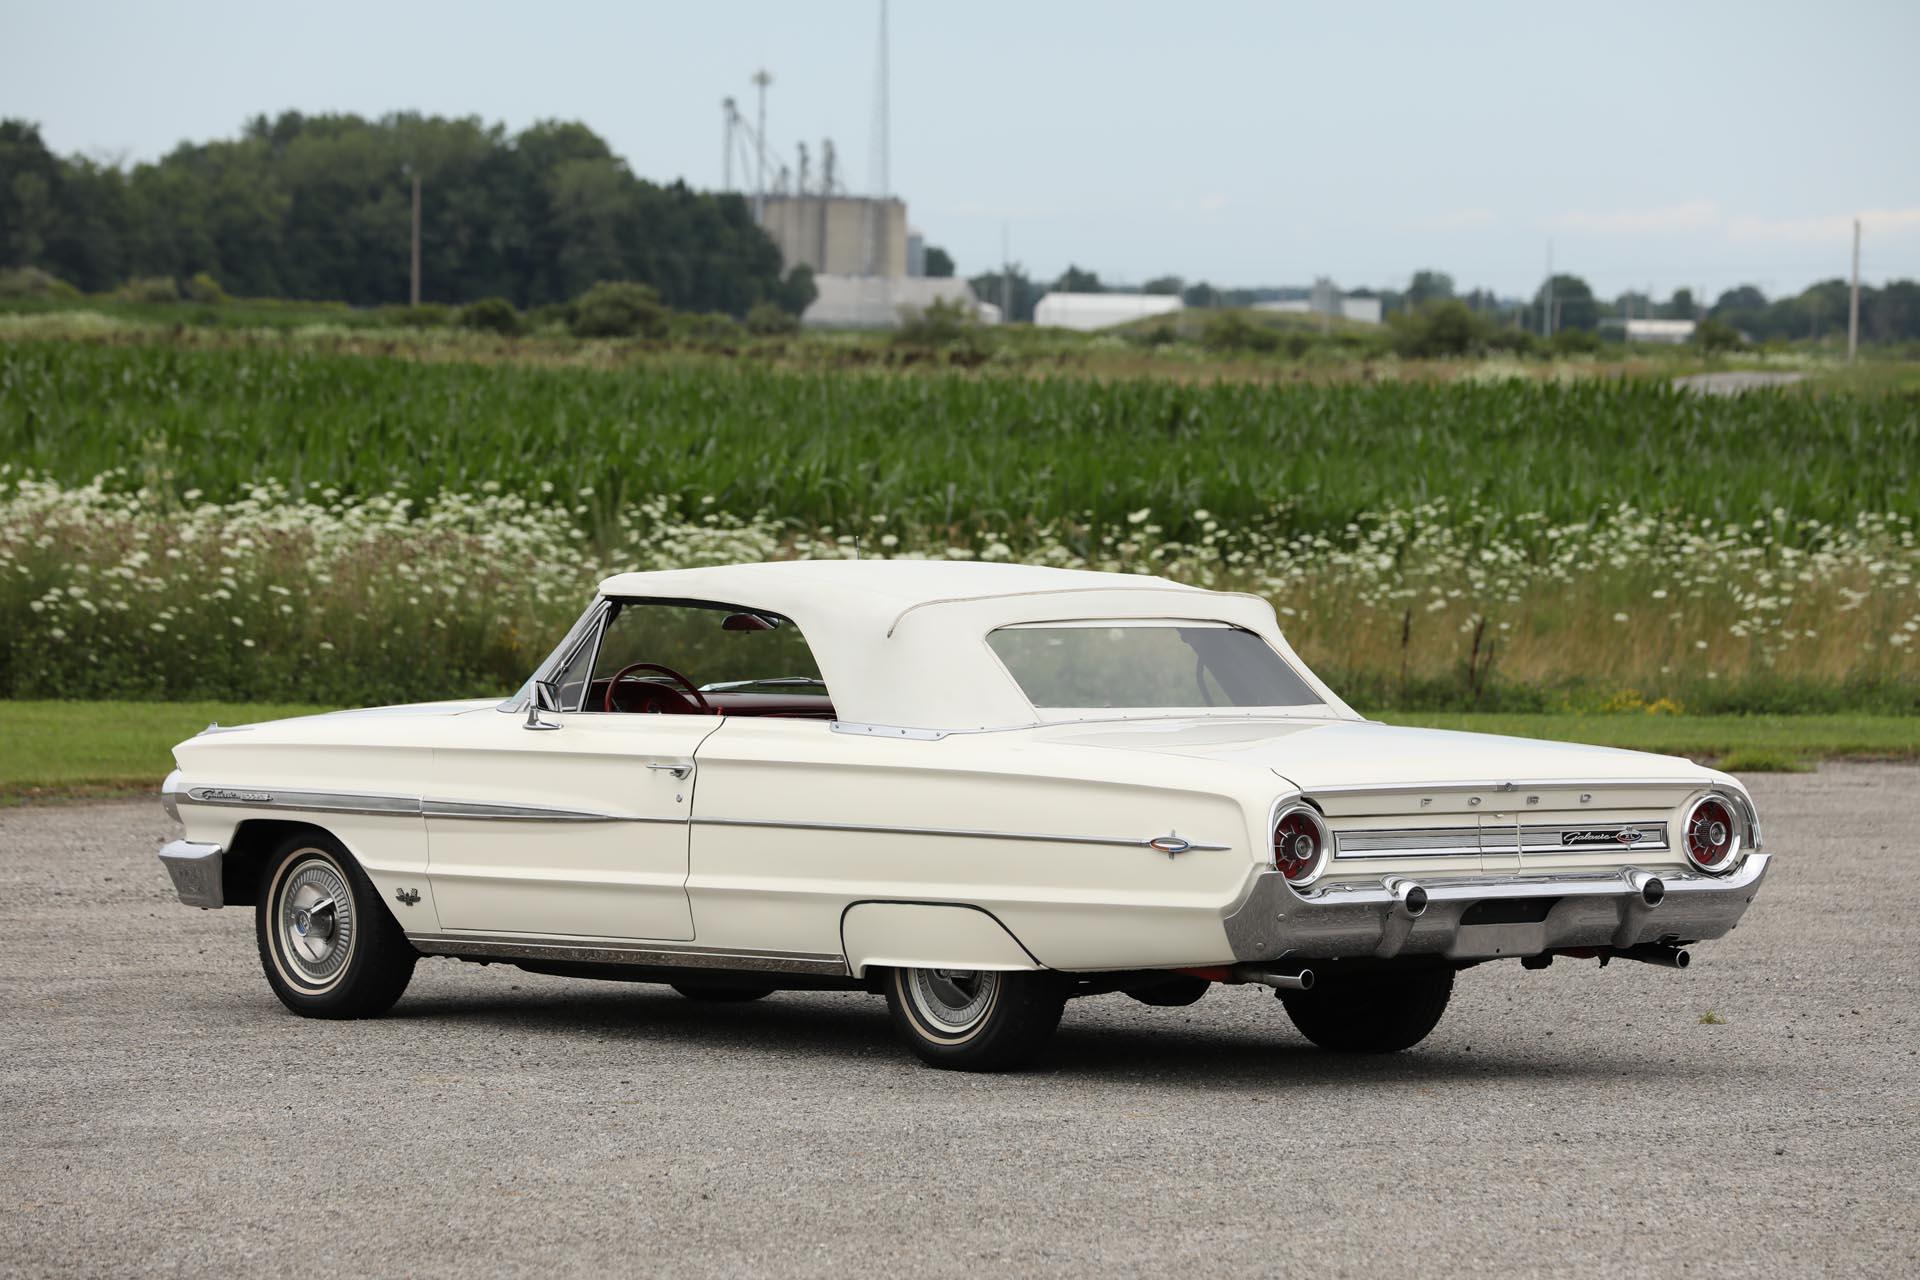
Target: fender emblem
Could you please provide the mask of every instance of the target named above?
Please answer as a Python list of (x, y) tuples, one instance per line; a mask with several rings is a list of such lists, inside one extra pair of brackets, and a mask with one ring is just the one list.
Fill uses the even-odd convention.
[(189, 791), (189, 796), (194, 799), (211, 802), (233, 802), (253, 804), (273, 803), (274, 795), (270, 793), (220, 788), (194, 788)]
[(418, 891), (410, 888), (402, 888), (396, 892), (396, 899), (404, 905), (411, 906), (419, 902), (421, 896)]
[(1169, 834), (1151, 839), (1147, 843), (1149, 847), (1172, 856), (1185, 852), (1192, 847), (1190, 842), (1176, 835)]

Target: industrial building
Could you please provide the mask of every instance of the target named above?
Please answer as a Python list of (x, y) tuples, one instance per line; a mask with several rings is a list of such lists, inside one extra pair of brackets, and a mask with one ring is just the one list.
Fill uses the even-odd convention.
[(908, 277), (909, 273), (909, 236), (905, 202), (895, 197), (867, 197), (837, 194), (769, 194), (762, 199), (760, 224), (781, 251), (783, 270), (804, 264), (817, 275)]
[(1034, 321), (1036, 325), (1090, 331), (1126, 323), (1150, 316), (1179, 313), (1185, 308), (1180, 297), (1172, 295), (1104, 292), (1100, 293), (1074, 293), (1052, 292), (1042, 297), (1036, 306)]

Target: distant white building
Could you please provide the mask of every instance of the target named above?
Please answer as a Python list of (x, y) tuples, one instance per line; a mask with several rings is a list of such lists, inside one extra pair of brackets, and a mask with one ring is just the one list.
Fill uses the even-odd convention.
[(980, 323), (998, 323), (999, 309), (980, 304), (966, 280), (957, 278), (897, 277), (821, 274), (814, 277), (817, 296), (800, 318), (803, 326), (814, 328), (897, 328), (905, 314), (923, 311), (937, 301), (962, 304)]
[(1624, 320), (1624, 338), (1630, 343), (1681, 345), (1692, 340), (1697, 326), (1695, 320), (1677, 319), (1630, 319)]
[(1152, 316), (1177, 313), (1185, 309), (1179, 296), (1129, 293), (1073, 293), (1051, 292), (1042, 297), (1036, 307), (1034, 321), (1036, 325), (1087, 331), (1102, 329)]
[(1316, 280), (1309, 298), (1257, 303), (1254, 309), (1279, 313), (1308, 314), (1339, 317), (1352, 322), (1379, 325), (1383, 318), (1381, 298), (1342, 295), (1332, 281), (1323, 277)]

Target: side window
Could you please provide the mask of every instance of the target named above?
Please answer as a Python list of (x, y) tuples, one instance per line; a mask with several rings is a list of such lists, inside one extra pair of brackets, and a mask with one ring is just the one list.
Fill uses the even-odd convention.
[(807, 642), (791, 620), (770, 612), (702, 602), (616, 601), (596, 644), (570, 664), (561, 681), (563, 707), (591, 712), (728, 713), (803, 714), (808, 702), (817, 701), (825, 714), (830, 712), (824, 683)]

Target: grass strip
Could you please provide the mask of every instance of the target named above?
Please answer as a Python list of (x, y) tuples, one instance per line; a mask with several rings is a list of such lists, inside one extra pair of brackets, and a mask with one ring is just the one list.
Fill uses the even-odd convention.
[[(155, 792), (172, 765), (170, 749), (211, 722), (238, 724), (320, 712), (330, 708), (295, 704), (203, 702), (180, 703), (0, 701), (0, 804), (42, 799), (124, 796)], [(1711, 716), (1624, 714), (1526, 714), (1436, 713), (1394, 715), (1400, 724), (1615, 746), (1716, 761), (1733, 772), (1794, 770), (1819, 759), (1920, 759), (1920, 717), (1859, 714), (1780, 716)]]

